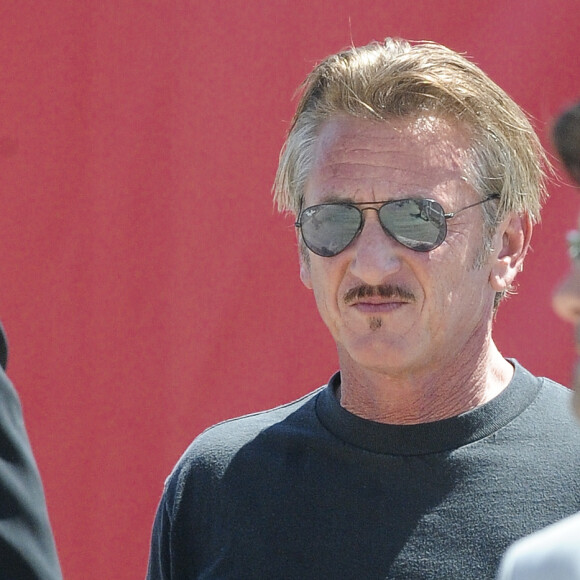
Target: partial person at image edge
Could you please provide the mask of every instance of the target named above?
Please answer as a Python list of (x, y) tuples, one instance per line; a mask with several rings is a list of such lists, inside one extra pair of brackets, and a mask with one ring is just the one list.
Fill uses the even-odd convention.
[(7, 345), (3, 328), (0, 326), (0, 434), (0, 580), (61, 580), (62, 576), (49, 520), (41, 478), (36, 464), (25, 427), (20, 403), (17, 393), (5, 373), (8, 355)]

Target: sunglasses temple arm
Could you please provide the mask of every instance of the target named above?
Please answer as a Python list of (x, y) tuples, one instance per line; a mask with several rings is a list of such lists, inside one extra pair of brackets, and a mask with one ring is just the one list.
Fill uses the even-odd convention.
[(499, 199), (501, 194), (492, 194), (484, 199), (469, 205), (454, 212), (444, 214), (444, 218), (449, 219), (453, 218), (458, 214), (466, 210), (471, 208), (482, 204), (492, 200)]

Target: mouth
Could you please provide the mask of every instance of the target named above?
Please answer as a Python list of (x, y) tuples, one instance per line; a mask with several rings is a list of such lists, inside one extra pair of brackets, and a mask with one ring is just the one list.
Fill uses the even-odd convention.
[(408, 302), (396, 299), (391, 300), (366, 298), (360, 301), (354, 302), (351, 306), (360, 312), (372, 314), (394, 311), (404, 305), (408, 304)]
[(353, 288), (346, 292), (344, 299), (345, 304), (354, 308), (360, 312), (369, 314), (386, 313), (396, 310), (403, 306), (414, 302), (415, 298), (412, 292), (400, 286), (385, 285), (383, 286), (360, 286)]
[(396, 302), (391, 302), (387, 303), (378, 304), (362, 303), (358, 303), (353, 305), (356, 310), (364, 314), (384, 314), (392, 312), (398, 309), (408, 303)]

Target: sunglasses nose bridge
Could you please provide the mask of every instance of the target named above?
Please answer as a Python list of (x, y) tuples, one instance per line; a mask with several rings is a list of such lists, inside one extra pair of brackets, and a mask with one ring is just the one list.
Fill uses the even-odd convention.
[[(376, 215), (376, 222), (374, 219), (372, 220), (375, 225), (378, 226), (381, 232), (382, 236), (386, 235), (389, 238), (394, 238), (393, 233), (390, 231), (381, 218), (381, 213), (380, 213), (384, 206), (382, 203), (379, 207), (358, 207), (359, 213), (360, 211), (361, 221), (360, 226), (357, 235), (357, 237), (361, 236), (367, 225), (365, 213), (368, 210), (373, 210)], [(384, 244), (384, 238), (383, 241)]]
[(359, 211), (361, 215), (361, 227), (360, 229), (364, 228), (366, 221), (365, 212), (369, 210), (371, 210), (375, 211), (377, 216), (377, 219), (380, 223), (379, 213), (382, 206), (380, 207), (375, 207), (369, 206), (371, 207), (359, 207), (357, 208)]
[(366, 211), (368, 210), (372, 210), (376, 212), (378, 214), (382, 206), (378, 207), (374, 207), (371, 206), (367, 207), (360, 207), (358, 208), (361, 213)]
[(382, 230), (387, 236), (393, 238), (395, 237), (381, 217), (381, 212), (386, 204), (383, 203), (377, 207), (371, 207), (373, 206), (365, 207), (360, 207), (358, 208), (361, 213), (361, 226), (359, 232), (361, 232), (365, 225), (365, 221), (364, 212), (368, 210), (373, 210), (376, 214), (376, 219)]

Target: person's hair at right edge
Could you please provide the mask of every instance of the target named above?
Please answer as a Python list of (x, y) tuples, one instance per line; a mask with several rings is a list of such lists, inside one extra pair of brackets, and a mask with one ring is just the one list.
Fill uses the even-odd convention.
[(546, 196), (545, 177), (549, 162), (528, 118), (519, 106), (478, 67), (461, 55), (441, 45), (430, 42), (412, 43), (404, 40), (387, 38), (383, 43), (373, 42), (363, 47), (353, 47), (327, 58), (315, 67), (303, 84), (301, 97), (282, 151), (274, 186), (274, 198), (279, 210), (298, 214), (302, 206), (305, 185), (312, 166), (316, 140), (324, 121), (335, 115), (344, 114), (360, 118), (381, 120), (427, 115), (434, 115), (462, 122), (471, 138), (471, 158), (469, 175), (464, 176), (482, 197), (499, 194), (499, 202), (484, 206), (485, 225), (484, 240), (487, 251), (496, 225), (509, 212), (528, 213), (534, 223), (539, 221), (541, 207)]
[(552, 139), (562, 162), (571, 177), (580, 185), (580, 102), (579, 102), (567, 109), (559, 116), (554, 125), (552, 131)]

